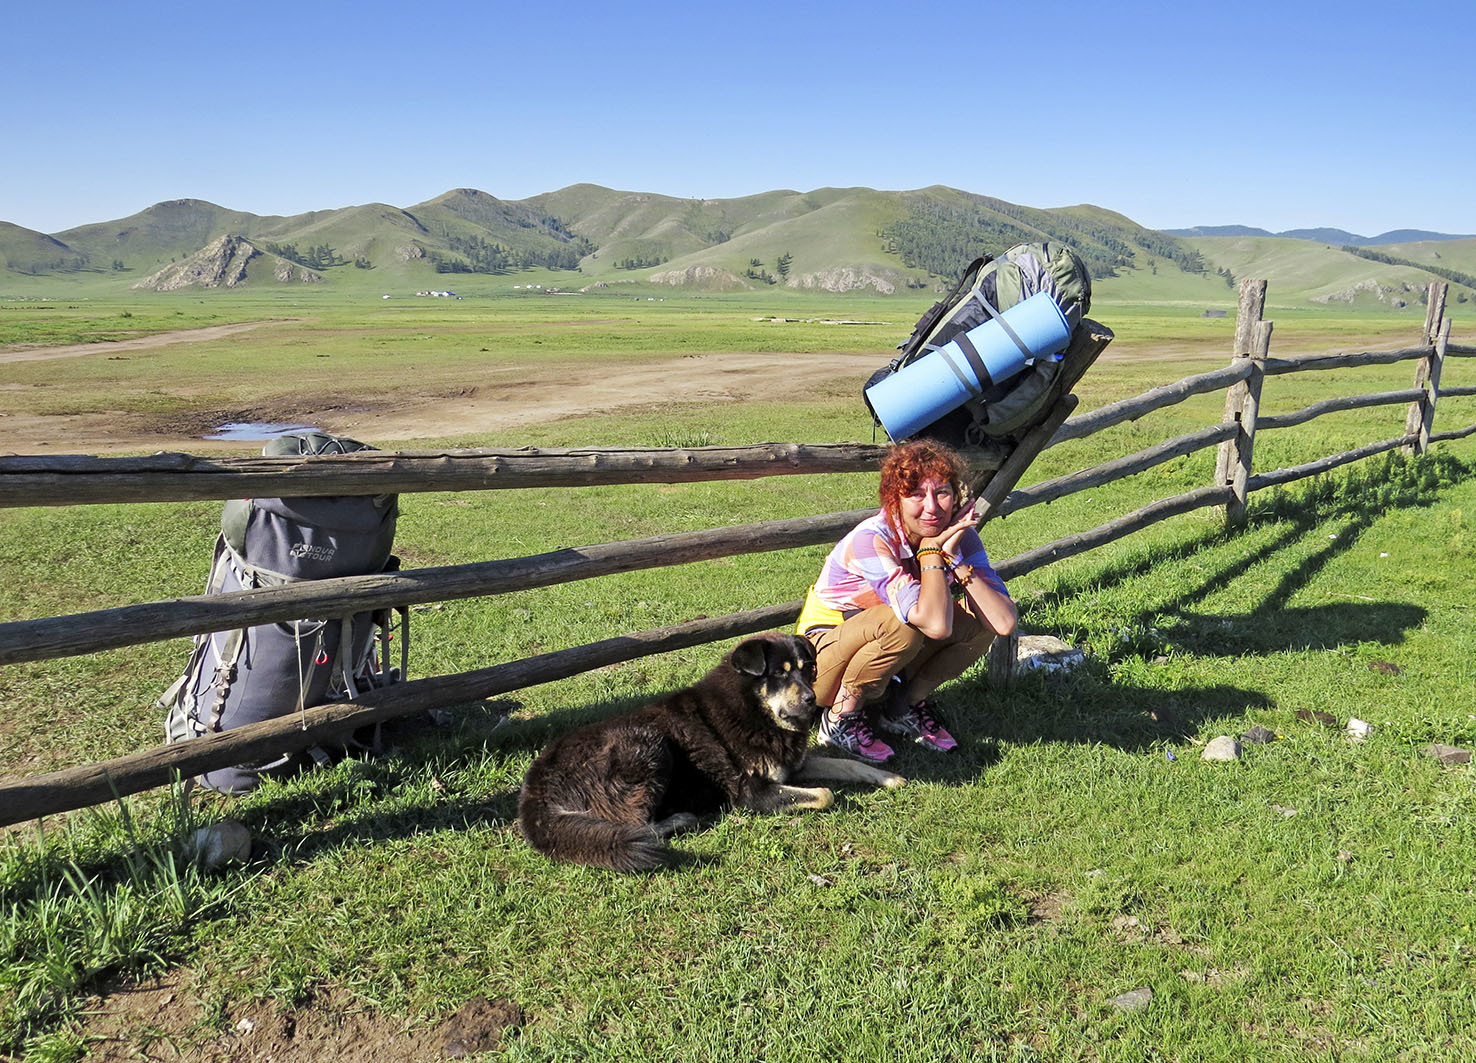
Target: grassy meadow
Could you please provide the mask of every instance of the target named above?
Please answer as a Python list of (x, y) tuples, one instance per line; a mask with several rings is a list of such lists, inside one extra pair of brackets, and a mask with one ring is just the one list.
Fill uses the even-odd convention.
[[(234, 800), (162, 792), (9, 830), (0, 842), (0, 1059), (229, 1059), (249, 1042), (240, 1020), (379, 1022), (378, 1032), (429, 1032), (476, 996), (517, 1007), (482, 1059), (1460, 1060), (1476, 1055), (1476, 891), (1469, 862), (1476, 835), (1470, 767), (1441, 765), (1423, 751), (1431, 743), (1476, 747), (1470, 587), (1476, 578), (1476, 444), (1467, 439), (1415, 460), (1387, 456), (1252, 499), (1249, 525), (1233, 534), (1203, 511), (1015, 580), (1025, 632), (1055, 635), (1090, 651), (1072, 673), (1027, 673), (1004, 692), (977, 669), (942, 691), (961, 748), (946, 757), (902, 749), (898, 792), (845, 791), (834, 810), (795, 816), (730, 815), (676, 841), (689, 858), (666, 874), (625, 878), (549, 864), (519, 837), (516, 792), (529, 761), (555, 733), (695, 679), (718, 658), (717, 645), (626, 663), (459, 710), (449, 727), (395, 726), (387, 755), (321, 770)], [(870, 440), (859, 384), (905, 336), (928, 299), (800, 295), (522, 294), (503, 279), (456, 302), (345, 294), (138, 296), (0, 303), (0, 347), (84, 343), (183, 328), (261, 321), (260, 327), (204, 344), (6, 364), (0, 412), (99, 410), (137, 434), (298, 394), (448, 392), (495, 370), (579, 374), (710, 352), (853, 353), (857, 375), (770, 400), (711, 404), (686, 397), (468, 436), (366, 440), (382, 446), (673, 445)], [(408, 568), (521, 556), (546, 549), (855, 508), (874, 500), (874, 477), (821, 475), (726, 483), (403, 496), (396, 550)], [(414, 609), (411, 628), (414, 676), (451, 673), (638, 630), (800, 598), (827, 550), (813, 546)], [(0, 621), (198, 594), (219, 520), (218, 502), (0, 510)], [(155, 699), (186, 663), (187, 639), (0, 669), (0, 772), (14, 778), (128, 753), (162, 739)], [(1207, 304), (1098, 301), (1092, 313), (1118, 337), (1078, 390), (1086, 410), (1227, 362), (1235, 293), (1224, 290), (1230, 318), (1200, 317)], [(983, 535), (996, 561), (1212, 479), (1209, 450), (1118, 483), (992, 522)], [(1414, 344), (1424, 314), (1276, 306), (1272, 354)], [(1224, 399), (1213, 394), (1046, 452), (1025, 482), (1051, 477), (1220, 420)], [(1257, 469), (1287, 466), (1402, 432), (1402, 407), (1335, 415), (1256, 439)], [(1413, 365), (1269, 378), (1261, 410), (1282, 413), (1334, 395), (1408, 388)], [(209, 873), (187, 858), (183, 841), (196, 826), (231, 817), (254, 837), (251, 861)], [(1228, 765), (1200, 759), (1205, 742), (1261, 726), (1276, 736)], [(1471, 399), (1442, 402), (1437, 432), (1476, 421)], [(173, 995), (159, 1015), (128, 1012), (133, 987)], [(1472, 383), (1466, 360), (1451, 360), (1444, 383)], [(1343, 733), (1350, 716), (1374, 725), (1364, 742)]]

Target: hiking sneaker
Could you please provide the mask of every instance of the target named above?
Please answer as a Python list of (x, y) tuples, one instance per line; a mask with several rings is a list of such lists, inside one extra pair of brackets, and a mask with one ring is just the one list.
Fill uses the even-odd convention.
[(881, 714), (879, 721), (881, 728), (890, 733), (906, 736), (924, 747), (944, 753), (957, 747), (957, 741), (938, 719), (936, 703), (929, 698), (917, 704), (904, 708), (899, 715)]
[(893, 756), (894, 750), (875, 735), (870, 725), (861, 711), (853, 712), (833, 721), (829, 710), (821, 711), (817, 736), (819, 743), (870, 763), (877, 764), (885, 763)]

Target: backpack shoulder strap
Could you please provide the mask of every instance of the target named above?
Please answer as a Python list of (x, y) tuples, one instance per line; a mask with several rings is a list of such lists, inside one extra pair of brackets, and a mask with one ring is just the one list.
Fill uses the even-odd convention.
[(911, 336), (901, 346), (902, 352), (892, 363), (893, 370), (902, 368), (915, 359), (938, 320), (959, 301), (961, 293), (973, 286), (981, 269), (992, 260), (992, 256), (986, 254), (973, 260), (965, 269), (960, 279), (949, 294), (932, 306), (918, 322)]

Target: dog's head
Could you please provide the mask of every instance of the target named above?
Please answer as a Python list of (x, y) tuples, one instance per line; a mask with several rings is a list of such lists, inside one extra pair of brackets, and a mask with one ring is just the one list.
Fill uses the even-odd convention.
[(818, 714), (813, 684), (816, 677), (816, 659), (811, 643), (801, 636), (782, 634), (767, 634), (748, 639), (738, 645), (729, 656), (732, 667), (748, 681), (750, 692), (781, 728), (792, 731), (808, 731)]

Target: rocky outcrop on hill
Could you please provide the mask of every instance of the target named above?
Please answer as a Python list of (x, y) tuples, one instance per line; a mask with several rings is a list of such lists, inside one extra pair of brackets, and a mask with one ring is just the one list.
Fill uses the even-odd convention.
[(788, 288), (815, 289), (831, 292), (842, 292), (862, 290), (869, 287), (881, 294), (894, 294), (897, 289), (896, 279), (886, 277), (870, 269), (853, 267), (840, 267), (792, 277), (787, 283)]
[(753, 286), (727, 270), (710, 266), (700, 265), (681, 270), (671, 270), (653, 274), (648, 279), (651, 283), (676, 286), (690, 286), (719, 291), (746, 290)]
[(183, 261), (171, 264), (133, 285), (134, 289), (161, 291), (172, 291), (190, 287), (212, 288), (237, 286), (246, 283), (249, 263), (259, 258), (269, 261), (273, 277), (280, 283), (317, 283), (323, 281), (321, 274), (298, 264), (261, 251), (250, 241), (240, 236), (226, 235), (216, 239)]
[(1362, 299), (1373, 299), (1397, 309), (1404, 309), (1412, 298), (1418, 297), (1414, 288), (1408, 283), (1396, 286), (1381, 283), (1373, 279), (1366, 279), (1346, 289), (1310, 297), (1310, 301), (1324, 304), (1337, 303), (1353, 303)]

